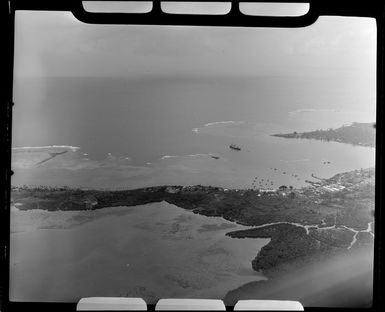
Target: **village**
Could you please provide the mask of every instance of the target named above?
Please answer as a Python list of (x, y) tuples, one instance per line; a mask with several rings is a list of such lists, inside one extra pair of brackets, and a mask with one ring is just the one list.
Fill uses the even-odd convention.
[[(221, 217), (226, 220), (254, 228), (247, 230), (230, 232), (225, 235), (235, 238), (271, 238), (270, 243), (260, 251), (252, 263), (253, 270), (271, 274), (284, 270), (288, 265), (295, 268), (305, 261), (312, 263), (325, 254), (338, 250), (348, 252), (354, 241), (354, 249), (372, 245), (374, 234), (373, 230), (375, 179), (375, 168), (370, 168), (336, 174), (328, 179), (317, 178), (314, 174), (310, 185), (298, 189), (284, 185), (274, 189), (232, 189), (202, 185), (186, 186), (156, 186), (130, 190), (110, 191), (44, 187), (12, 187), (12, 205), (19, 210), (43, 209), (49, 211), (68, 211), (91, 210), (114, 207), (126, 207), (150, 204), (162, 201), (207, 217)], [(271, 263), (276, 263), (272, 268)]]
[(169, 186), (165, 188), (165, 192), (172, 194), (194, 192), (202, 193), (203, 192), (215, 192), (236, 193), (241, 196), (252, 193), (257, 194), (258, 197), (262, 196), (285, 197), (287, 196), (293, 198), (296, 196), (319, 197), (319, 195), (337, 193), (343, 190), (345, 194), (351, 193), (356, 189), (358, 185), (371, 183), (374, 184), (374, 169), (362, 169), (346, 173), (342, 173), (328, 179), (320, 178), (313, 174), (310, 176), (318, 181), (304, 180), (310, 185), (302, 188), (294, 188), (291, 186), (282, 185), (277, 188), (259, 188), (237, 189), (232, 189), (199, 185), (191, 186)]
[[(344, 198), (353, 198), (357, 196), (363, 196), (362, 189), (365, 189), (365, 185), (372, 191), (374, 183), (374, 168), (369, 168), (338, 174), (328, 179), (319, 178), (312, 173), (312, 178), (317, 181), (305, 180), (310, 185), (300, 188), (295, 188), (291, 186), (282, 185), (277, 188), (261, 188), (233, 189), (218, 187), (200, 185), (186, 186), (157, 186), (149, 187), (133, 190), (111, 191), (104, 191), (77, 189), (72, 189), (65, 187), (50, 187), (42, 186), (34, 187), (22, 186), (12, 186), (12, 204), (23, 210), (35, 209), (58, 210), (85, 210), (96, 209), (112, 205), (117, 200), (122, 203), (139, 204), (143, 201), (146, 202), (152, 197), (162, 199), (177, 196), (181, 198), (188, 196), (192, 196), (202, 198), (209, 195), (218, 198), (222, 198), (222, 194), (228, 198), (237, 197), (258, 198), (268, 197), (272, 200), (275, 198), (301, 199), (309, 201), (315, 204), (320, 204), (326, 200), (330, 201), (337, 202)], [(357, 193), (357, 189), (362, 191)]]

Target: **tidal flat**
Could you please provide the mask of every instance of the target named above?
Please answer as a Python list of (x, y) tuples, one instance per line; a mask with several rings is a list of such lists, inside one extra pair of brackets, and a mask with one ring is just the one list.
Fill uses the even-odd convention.
[(236, 240), (225, 235), (230, 230), (239, 230), (248, 228), (228, 221), (221, 218), (198, 215), (165, 202), (160, 202), (132, 207), (117, 207), (83, 211), (52, 211), (37, 210), (21, 211), (15, 208), (12, 211), (11, 258), (11, 299), (19, 301), (47, 301), (74, 302), (85, 296), (139, 296), (144, 298), (147, 303), (154, 303), (162, 297), (223, 298), (227, 292), (249, 282), (265, 279), (264, 275), (254, 271), (250, 264), (256, 254), (270, 239), (254, 239)]

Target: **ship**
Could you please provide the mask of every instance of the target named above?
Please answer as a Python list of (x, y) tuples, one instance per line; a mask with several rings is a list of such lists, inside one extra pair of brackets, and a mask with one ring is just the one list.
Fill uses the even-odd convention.
[(242, 149), (240, 147), (234, 144), (232, 144), (228, 147), (231, 147), (229, 148), (235, 150), (239, 151)]

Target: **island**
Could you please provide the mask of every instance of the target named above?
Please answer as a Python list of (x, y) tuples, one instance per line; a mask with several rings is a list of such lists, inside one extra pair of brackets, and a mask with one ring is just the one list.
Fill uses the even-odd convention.
[(284, 138), (307, 139), (312, 139), (326, 141), (332, 141), (341, 143), (345, 143), (355, 145), (374, 147), (375, 145), (375, 123), (363, 123), (353, 122), (352, 124), (343, 126), (335, 129), (330, 128), (326, 130), (318, 130), (306, 132), (297, 132), (295, 131), (291, 133), (281, 134), (272, 134), (272, 136), (280, 137)]

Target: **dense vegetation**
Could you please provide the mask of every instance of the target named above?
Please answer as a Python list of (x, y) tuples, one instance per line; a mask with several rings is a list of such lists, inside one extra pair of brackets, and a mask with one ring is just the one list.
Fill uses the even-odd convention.
[(375, 129), (373, 123), (359, 123), (355, 122), (350, 125), (346, 125), (335, 129), (319, 130), (312, 131), (299, 133), (295, 132), (286, 134), (273, 134), (273, 136), (288, 138), (309, 139), (313, 139), (327, 141), (332, 141), (357, 145), (373, 147), (375, 146)]
[[(91, 210), (116, 206), (132, 206), (164, 201), (205, 216), (220, 216), (227, 220), (250, 226), (257, 226), (280, 222), (286, 223), (247, 230), (230, 232), (226, 235), (236, 238), (271, 238), (270, 242), (263, 248), (252, 263), (253, 269), (272, 275), (278, 272), (300, 266), (305, 262), (311, 262), (337, 249), (347, 249), (352, 241), (354, 232), (344, 227), (352, 228), (356, 231), (364, 231), (373, 220), (374, 204), (374, 168), (338, 174), (315, 185), (300, 189), (292, 189), (289, 197), (283, 193), (264, 194), (256, 190), (232, 190), (207, 186), (162, 186), (120, 191), (109, 191), (38, 187), (34, 188), (24, 187), (12, 188), (12, 201), (20, 210), (41, 209), (52, 211), (63, 210)], [(356, 236), (358, 242), (355, 246), (373, 244), (373, 238), (370, 233), (363, 232)], [(340, 191), (327, 191), (326, 186), (341, 185)], [(311, 226), (308, 233), (301, 227), (289, 223)]]

